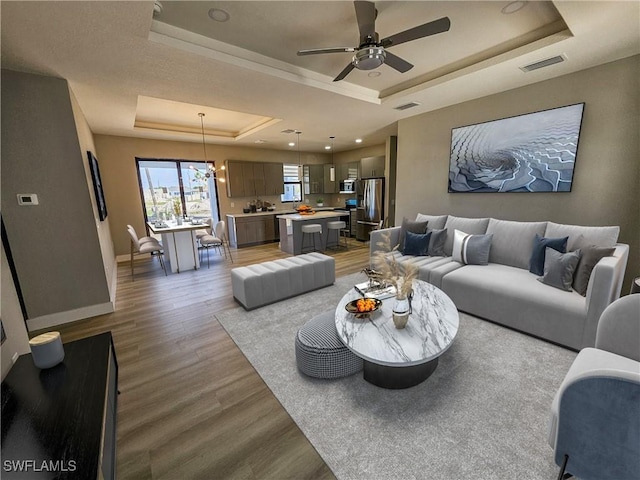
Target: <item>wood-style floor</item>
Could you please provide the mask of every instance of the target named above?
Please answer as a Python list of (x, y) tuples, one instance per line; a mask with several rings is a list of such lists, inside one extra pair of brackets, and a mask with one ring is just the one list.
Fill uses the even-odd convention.
[[(237, 306), (232, 296), (229, 272), (231, 268), (289, 256), (279, 251), (277, 243), (232, 251), (234, 263), (229, 262), (212, 250), (210, 270), (205, 263), (200, 270), (165, 276), (156, 260), (141, 260), (136, 262), (135, 282), (131, 280), (129, 263), (119, 264), (115, 313), (80, 321), (57, 328), (66, 342), (110, 330), (113, 334), (119, 367), (119, 395), (117, 437), (117, 479), (325, 479), (336, 478), (214, 316), (217, 312)], [(327, 252), (336, 258), (336, 277), (359, 271), (368, 264), (368, 246), (351, 238), (349, 251)]]

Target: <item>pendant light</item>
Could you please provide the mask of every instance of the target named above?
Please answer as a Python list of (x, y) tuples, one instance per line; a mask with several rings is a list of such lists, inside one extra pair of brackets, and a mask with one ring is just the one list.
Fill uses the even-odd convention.
[[(203, 118), (206, 114), (201, 112), (202, 113), (197, 113), (201, 121), (201, 127), (202, 139), (204, 158), (206, 166), (206, 170), (203, 176), (208, 179), (212, 177), (212, 176), (222, 183), (224, 183), (226, 179), (222, 176), (219, 177), (215, 174), (224, 170), (225, 170), (225, 166), (223, 165), (218, 169), (216, 169), (214, 163), (209, 164), (207, 160), (206, 151), (206, 147)], [(190, 169), (200, 172), (197, 168), (190, 164)]]
[(330, 136), (331, 142), (331, 159), (330, 176), (330, 180), (331, 182), (335, 182), (335, 172), (334, 151), (334, 142), (335, 136)]

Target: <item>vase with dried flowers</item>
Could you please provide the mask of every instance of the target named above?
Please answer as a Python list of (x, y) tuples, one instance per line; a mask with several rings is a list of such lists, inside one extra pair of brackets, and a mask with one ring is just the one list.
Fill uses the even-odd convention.
[(378, 279), (394, 286), (396, 292), (395, 303), (393, 307), (393, 319), (395, 327), (399, 329), (405, 328), (411, 312), (411, 299), (413, 291), (413, 282), (417, 277), (418, 269), (413, 263), (400, 264), (397, 262), (394, 252), (398, 249), (398, 245), (391, 248), (390, 234), (386, 232), (381, 234), (382, 240), (376, 244), (381, 248), (374, 253), (372, 263), (375, 270), (375, 275)]
[(172, 204), (173, 212), (174, 212), (177, 224), (180, 225), (182, 224), (182, 207), (181, 202), (179, 198), (174, 198)]

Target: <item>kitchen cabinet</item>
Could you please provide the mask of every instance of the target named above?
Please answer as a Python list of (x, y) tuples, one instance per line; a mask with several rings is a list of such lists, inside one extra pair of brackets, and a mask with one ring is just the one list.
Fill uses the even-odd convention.
[(385, 176), (385, 156), (378, 156), (374, 157), (370, 157), (362, 158), (360, 162), (360, 178), (381, 177)]
[(254, 168), (254, 164), (250, 162), (243, 162), (242, 166), (243, 184), (243, 196), (248, 196), (255, 197)]
[(317, 164), (313, 165), (303, 165), (303, 186), (305, 195), (316, 194), (320, 194), (324, 193), (324, 166), (321, 164)]
[(338, 165), (337, 168), (338, 182), (343, 180), (350, 179), (354, 180), (360, 178), (359, 170), (360, 168), (360, 162), (351, 162)]
[(228, 161), (225, 162), (226, 171), (225, 169), (227, 192), (227, 197), (243, 197), (244, 196), (243, 166), (244, 162), (234, 161)]
[(265, 195), (279, 195), (284, 194), (283, 163), (264, 163)]
[(339, 183), (340, 182), (336, 181), (337, 177), (337, 173), (335, 165), (331, 164), (323, 165), (324, 169), (324, 173), (323, 188), (325, 194), (336, 193), (339, 191)]
[(257, 214), (250, 216), (241, 216), (227, 215), (227, 223), (229, 227), (229, 235), (230, 245), (236, 248), (272, 242), (277, 240), (278, 236), (276, 231), (274, 222), (275, 214)]
[(227, 192), (227, 197), (249, 197), (254, 198), (267, 195), (279, 195), (284, 193), (283, 167), (282, 163), (251, 162), (231, 160), (226, 160)]

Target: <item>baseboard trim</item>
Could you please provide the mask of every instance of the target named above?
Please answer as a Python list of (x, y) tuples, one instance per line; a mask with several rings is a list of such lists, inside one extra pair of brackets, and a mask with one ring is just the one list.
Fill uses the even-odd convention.
[(31, 331), (39, 330), (80, 320), (96, 316), (114, 312), (115, 310), (114, 305), (111, 301), (106, 303), (98, 304), (67, 311), (42, 316), (29, 319), (26, 321), (28, 330)]
[(118, 259), (114, 258), (112, 269), (112, 274), (110, 282), (110, 302), (114, 307), (116, 302), (117, 287), (118, 269), (118, 265), (117, 260)]

